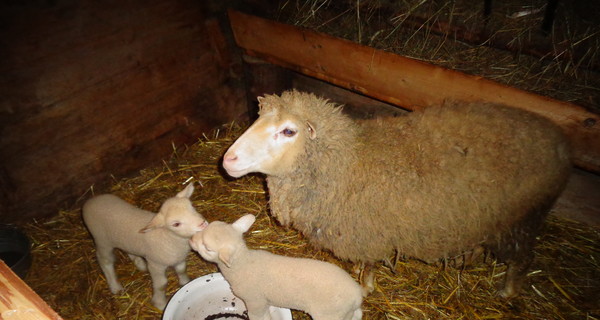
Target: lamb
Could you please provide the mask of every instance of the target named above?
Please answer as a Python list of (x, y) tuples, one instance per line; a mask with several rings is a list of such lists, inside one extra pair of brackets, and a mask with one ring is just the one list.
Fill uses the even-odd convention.
[(545, 118), (523, 110), (490, 103), (451, 103), (414, 112), (405, 116), (364, 120), (352, 120), (341, 112), (342, 107), (311, 94), (294, 90), (258, 98), (260, 110), (258, 119), (232, 144), (223, 157), (223, 167), (231, 177), (240, 177), (251, 172), (266, 173), (271, 212), (282, 225), (294, 227), (303, 233), (316, 248), (328, 249), (339, 258), (349, 260), (364, 268), (362, 283), (369, 290), (373, 289), (374, 276), (371, 267), (375, 262), (408, 257), (430, 263), (448, 261), (461, 256), (464, 263), (478, 253), (487, 251), (508, 265), (504, 285), (498, 294), (507, 298), (516, 296), (533, 259), (533, 245), (547, 214), (567, 182), (571, 168), (569, 143), (560, 128)]
[(82, 211), (83, 219), (95, 242), (97, 259), (109, 285), (111, 291), (114, 295), (124, 289), (117, 279), (114, 267), (115, 258), (114, 253), (115, 248), (125, 251), (140, 271), (150, 271), (153, 289), (152, 303), (156, 308), (163, 310), (167, 302), (165, 291), (167, 283), (166, 271), (167, 267), (174, 267), (179, 280), (179, 284), (183, 285), (190, 280), (186, 273), (186, 258), (191, 249), (189, 245), (189, 240), (195, 233), (204, 229), (208, 224), (202, 216), (193, 208), (190, 198), (194, 190), (193, 183), (190, 183), (174, 197), (167, 199), (162, 205), (157, 214), (137, 208), (116, 196), (111, 194), (98, 195), (85, 202)]
[(267, 251), (248, 249), (243, 239), (243, 233), (247, 232), (255, 220), (255, 215), (249, 214), (240, 218), (232, 224), (219, 221), (212, 221), (205, 230), (194, 235), (189, 244), (207, 261), (216, 263), (224, 277), (229, 283), (234, 294), (245, 302), (250, 320), (270, 320), (269, 306), (273, 306), (306, 311), (315, 320), (332, 319), (358, 320), (362, 318), (361, 306), (363, 295), (362, 287), (344, 270), (330, 263), (311, 259), (287, 257), (273, 254)]

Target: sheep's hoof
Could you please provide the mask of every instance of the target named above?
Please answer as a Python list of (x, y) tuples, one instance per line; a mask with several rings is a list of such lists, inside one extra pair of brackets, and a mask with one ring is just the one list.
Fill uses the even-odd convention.
[(518, 295), (516, 291), (512, 288), (509, 288), (505, 287), (504, 289), (500, 290), (496, 293), (497, 296), (506, 299), (508, 299), (516, 297)]

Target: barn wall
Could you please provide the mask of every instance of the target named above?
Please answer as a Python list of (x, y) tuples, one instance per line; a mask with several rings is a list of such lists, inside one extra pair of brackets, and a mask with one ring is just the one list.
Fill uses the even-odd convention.
[(80, 196), (92, 185), (98, 187), (111, 181), (111, 176), (120, 177), (168, 157), (174, 144), (193, 143), (201, 134), (227, 122), (244, 117), (246, 112), (245, 95), (240, 80), (235, 78), (236, 60), (231, 52), (219, 20), (214, 19), (204, 6), (204, 1), (176, 0), (172, 1), (150, 0), (104, 1), (57, 0), (53, 1), (13, 1), (0, 3), (0, 151), (0, 223), (50, 215)]

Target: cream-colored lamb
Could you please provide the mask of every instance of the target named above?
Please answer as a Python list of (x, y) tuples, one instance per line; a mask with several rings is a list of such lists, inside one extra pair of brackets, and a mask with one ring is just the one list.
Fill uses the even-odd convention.
[(162, 205), (157, 214), (137, 208), (116, 196), (111, 194), (99, 195), (87, 201), (83, 207), (83, 219), (95, 242), (97, 259), (113, 294), (124, 290), (117, 278), (114, 267), (115, 258), (113, 249), (117, 248), (126, 252), (140, 271), (149, 271), (152, 279), (153, 291), (152, 303), (156, 308), (163, 310), (167, 302), (165, 291), (167, 285), (166, 268), (174, 267), (181, 285), (190, 281), (186, 273), (186, 257), (190, 251), (189, 240), (195, 233), (204, 229), (207, 225), (206, 221), (194, 208), (189, 198), (195, 189), (192, 182), (187, 187), (172, 198), (167, 199)]
[(245, 302), (250, 320), (261, 320), (270, 319), (269, 306), (287, 308), (305, 311), (316, 320), (330, 319), (334, 320), (349, 319), (356, 320), (362, 318), (361, 306), (363, 295), (362, 287), (346, 272), (337, 266), (326, 262), (310, 259), (279, 256), (263, 250), (254, 250), (248, 249), (242, 236), (255, 221), (255, 216), (250, 214), (242, 217), (232, 224), (216, 221), (212, 222), (202, 231), (193, 236), (190, 244), (205, 260), (216, 263), (224, 277), (229, 283), (234, 294)]

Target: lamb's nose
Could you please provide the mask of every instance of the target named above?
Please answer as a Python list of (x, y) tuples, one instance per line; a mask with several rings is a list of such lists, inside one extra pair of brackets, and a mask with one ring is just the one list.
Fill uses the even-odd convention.
[(228, 163), (233, 162), (234, 162), (238, 159), (237, 155), (227, 153), (224, 157), (224, 162)]

